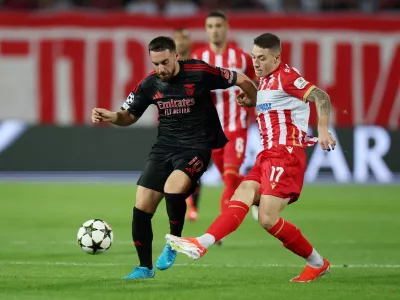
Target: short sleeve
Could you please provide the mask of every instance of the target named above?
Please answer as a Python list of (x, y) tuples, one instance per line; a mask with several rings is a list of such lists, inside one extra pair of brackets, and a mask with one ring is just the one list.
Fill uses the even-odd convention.
[(147, 108), (152, 102), (150, 98), (144, 93), (143, 88), (143, 87), (139, 85), (135, 87), (135, 88), (129, 95), (123, 104), (122, 103), (121, 109), (129, 111), (129, 113), (137, 117), (141, 117)]
[(237, 75), (236, 71), (233, 71), (228, 69), (211, 66), (207, 64), (206, 64), (203, 70), (204, 77), (210, 90), (221, 89), (225, 89), (231, 87), (235, 85), (237, 80)]
[(307, 98), (310, 93), (315, 87), (315, 85), (305, 80), (297, 71), (292, 68), (286, 69), (280, 74), (285, 78), (281, 78), (282, 86), (283, 90), (287, 93), (305, 102)]

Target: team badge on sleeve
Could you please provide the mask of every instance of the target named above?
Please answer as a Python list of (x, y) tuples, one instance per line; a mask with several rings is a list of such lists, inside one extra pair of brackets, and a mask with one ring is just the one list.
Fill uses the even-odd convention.
[(233, 77), (233, 72), (227, 69), (225, 69), (221, 68), (221, 76), (226, 79), (227, 79), (230, 84), (232, 83)]
[(309, 82), (304, 79), (305, 78), (300, 77), (298, 78), (294, 81), (294, 86), (298, 88), (299, 89), (304, 89), (304, 88)]

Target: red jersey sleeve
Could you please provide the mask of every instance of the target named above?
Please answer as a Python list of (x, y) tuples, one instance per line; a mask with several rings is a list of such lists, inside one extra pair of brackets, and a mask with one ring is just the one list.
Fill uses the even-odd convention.
[(295, 69), (291, 68), (287, 68), (282, 71), (281, 76), (282, 87), (285, 92), (305, 102), (307, 98), (310, 93), (315, 87), (315, 85), (305, 80)]

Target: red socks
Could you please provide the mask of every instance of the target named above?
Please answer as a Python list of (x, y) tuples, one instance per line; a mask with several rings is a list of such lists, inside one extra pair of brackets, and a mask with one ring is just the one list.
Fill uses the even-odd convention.
[(220, 240), (234, 231), (238, 228), (246, 216), (250, 208), (245, 203), (235, 200), (231, 200), (228, 206), (225, 211), (223, 211), (207, 230), (207, 233), (215, 237), (215, 242)]
[(233, 196), (236, 189), (239, 185), (242, 179), (242, 177), (239, 173), (239, 171), (235, 168), (229, 169), (231, 168), (227, 168), (224, 172), (223, 178), (224, 184), (224, 190), (222, 194), (220, 202), (221, 212), (224, 212), (227, 208), (232, 197)]
[(281, 217), (276, 224), (267, 232), (274, 236), (282, 242), (284, 247), (296, 254), (304, 258), (306, 258), (310, 256), (313, 250), (313, 248), (297, 227), (289, 222), (284, 220)]

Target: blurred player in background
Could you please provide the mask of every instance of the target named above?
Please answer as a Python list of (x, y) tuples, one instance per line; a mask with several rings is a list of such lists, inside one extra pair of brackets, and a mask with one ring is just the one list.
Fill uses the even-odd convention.
[(176, 45), (176, 47), (178, 55), (178, 60), (186, 60), (191, 58), (191, 42), (190, 35), (189, 31), (185, 28), (178, 28), (173, 31), (172, 36), (173, 39)]
[[(236, 97), (241, 91), (239, 87), (235, 87), (224, 90), (217, 90), (212, 92), (212, 96), (215, 103), (221, 124), (229, 142), (224, 148), (214, 150), (212, 153), (212, 158), (222, 177), (224, 184), (224, 190), (221, 197), (220, 204), (221, 212), (223, 212), (228, 208), (229, 201), (242, 179), (239, 171), (245, 157), (247, 138), (247, 132), (249, 125), (248, 109), (237, 105), (236, 101)], [(195, 50), (192, 55), (193, 58), (202, 60), (212, 65), (229, 69), (244, 73), (252, 80), (256, 79), (250, 55), (246, 53), (241, 49), (235, 46), (228, 44), (227, 36), (229, 27), (227, 17), (222, 11), (215, 11), (208, 14), (205, 23), (206, 30), (209, 40), (209, 46)]]
[[(179, 61), (175, 43), (171, 38), (162, 36), (154, 39), (148, 45), (149, 55), (155, 70), (142, 80), (132, 91), (117, 113), (101, 108), (94, 108), (92, 112), (93, 123), (108, 122), (120, 126), (130, 126), (140, 118), (150, 104), (158, 106), (159, 120), (157, 140), (150, 153), (144, 169), (139, 179), (132, 221), (132, 237), (141, 264), (134, 268), (133, 272), (123, 278), (128, 279), (138, 279), (151, 278), (155, 275), (152, 259), (152, 243), (153, 239), (152, 218), (161, 200), (165, 197), (171, 233), (180, 237), (183, 229), (186, 210), (186, 199), (194, 190), (198, 181), (206, 169), (211, 158), (211, 150), (226, 146), (227, 140), (220, 124), (216, 110), (210, 95), (210, 90), (228, 88), (235, 85), (239, 86), (255, 101), (257, 90), (254, 84), (248, 77), (241, 73), (211, 66), (202, 61), (194, 59)], [(167, 244), (158, 259), (156, 265), (159, 270), (166, 270), (173, 265), (177, 253)], [(129, 160), (129, 152), (125, 159)]]
[[(172, 37), (176, 45), (178, 54), (178, 60), (186, 60), (191, 58), (191, 42), (190, 35), (189, 31), (185, 28), (178, 28), (173, 31)], [(201, 185), (201, 181), (199, 180), (197, 187), (193, 194), (188, 197), (186, 201), (188, 206), (188, 210), (186, 214), (185, 218), (190, 221), (196, 221), (198, 212), (198, 204), (200, 195)]]
[(214, 222), (208, 229), (205, 234), (197, 238), (181, 238), (170, 235), (165, 236), (172, 247), (194, 259), (200, 258), (207, 252), (207, 248), (237, 229), (244, 219), (252, 205), (259, 204), (259, 223), (268, 233), (280, 240), (287, 249), (306, 260), (306, 267), (300, 275), (292, 279), (291, 282), (311, 282), (328, 272), (330, 267), (329, 262), (318, 253), (295, 225), (281, 218), (280, 214), (285, 207), (298, 199), (302, 189), (306, 164), (305, 147), (313, 145), (317, 142), (316, 138), (308, 137), (307, 133), (310, 110), (308, 102), (315, 102), (318, 115), (318, 141), (323, 150), (329, 151), (334, 149), (336, 142), (334, 138), (328, 130), (331, 106), (329, 96), (324, 91), (302, 78), (298, 71), (281, 62), (281, 43), (278, 37), (270, 33), (266, 33), (254, 39), (252, 58), (256, 74), (261, 77), (257, 95), (257, 102), (252, 102), (241, 94), (238, 98), (238, 104), (242, 101), (245, 106), (257, 106), (257, 117), (264, 150), (257, 156), (257, 160), (254, 166), (235, 192), (227, 208)]

